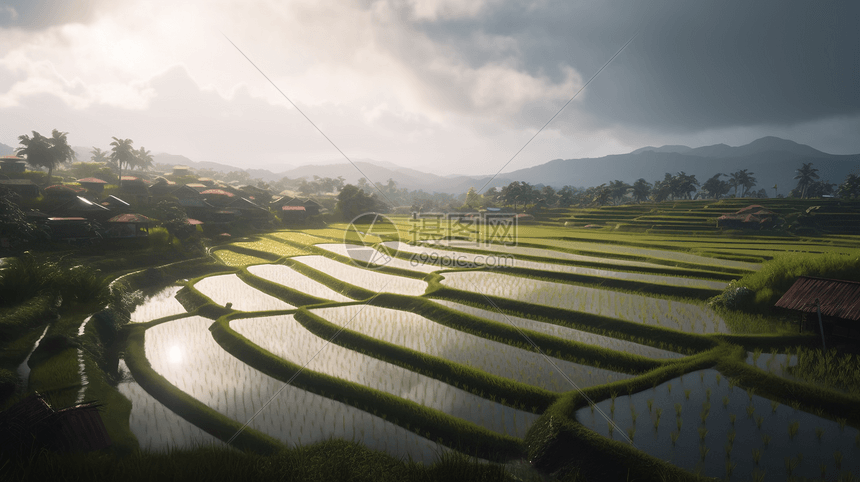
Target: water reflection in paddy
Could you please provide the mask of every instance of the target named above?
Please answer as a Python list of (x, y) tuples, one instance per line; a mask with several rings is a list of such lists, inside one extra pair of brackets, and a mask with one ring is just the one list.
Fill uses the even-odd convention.
[(248, 422), (260, 408), (260, 414), (250, 422), (249, 427), (267, 434), (290, 445), (304, 445), (326, 440), (331, 437), (357, 441), (375, 450), (382, 450), (399, 457), (410, 457), (416, 461), (433, 462), (439, 453), (448, 449), (380, 418), (348, 405), (289, 386), (252, 368), (223, 351), (212, 338), (208, 329), (213, 321), (195, 316), (160, 324), (148, 329), (145, 336), (145, 353), (153, 369), (178, 388), (218, 412), (240, 423)]

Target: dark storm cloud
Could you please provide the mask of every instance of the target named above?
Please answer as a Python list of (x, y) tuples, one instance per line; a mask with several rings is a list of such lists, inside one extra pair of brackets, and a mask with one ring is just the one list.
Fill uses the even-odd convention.
[(95, 2), (88, 0), (71, 0), (67, 1), (45, 0), (5, 0), (0, 8), (0, 28), (22, 28), (30, 30), (37, 30), (72, 22), (79, 22), (84, 23), (91, 19), (95, 11)]
[[(533, 6), (509, 3), (486, 9), (480, 17), (419, 23), (418, 27), (436, 40), (452, 46), (474, 65), (516, 55), (520, 68), (561, 81), (563, 66), (570, 65), (587, 79), (641, 27), (641, 32), (631, 45), (590, 85), (582, 100), (585, 113), (597, 122), (678, 131), (690, 131), (756, 124), (786, 125), (860, 113), (860, 2), (641, 2), (619, 3), (599, 2), (577, 3), (559, 1)], [(478, 34), (514, 37), (517, 52), (492, 48), (475, 40)]]

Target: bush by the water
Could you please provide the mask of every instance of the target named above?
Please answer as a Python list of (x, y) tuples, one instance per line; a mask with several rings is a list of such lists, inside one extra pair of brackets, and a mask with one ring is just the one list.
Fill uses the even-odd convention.
[(720, 296), (712, 299), (712, 303), (732, 309), (761, 312), (769, 311), (778, 300), (794, 283), (800, 275), (854, 281), (860, 281), (860, 249), (848, 254), (829, 253), (825, 254), (810, 254), (796, 253), (779, 255), (772, 260), (763, 263), (760, 270), (746, 275), (728, 286)]
[(73, 264), (62, 260), (40, 259), (28, 253), (12, 259), (0, 269), (0, 306), (14, 306), (40, 295), (56, 295), (65, 303), (72, 301), (85, 303), (92, 302), (107, 303), (109, 294), (109, 280), (96, 270), (86, 266)]

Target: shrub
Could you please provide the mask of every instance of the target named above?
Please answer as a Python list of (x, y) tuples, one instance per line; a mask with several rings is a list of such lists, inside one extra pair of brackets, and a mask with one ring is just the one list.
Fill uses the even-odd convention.
[(12, 259), (0, 272), (0, 305), (11, 306), (17, 305), (39, 295), (50, 295), (59, 297), (64, 302), (71, 301), (85, 303), (93, 302), (104, 303), (108, 302), (109, 282), (99, 271), (83, 265), (71, 266), (66, 262), (47, 259), (39, 259), (25, 252), (22, 256)]
[(52, 334), (44, 337), (31, 355), (28, 361), (28, 366), (33, 367), (37, 366), (43, 361), (48, 359), (68, 348), (79, 348), (80, 344), (73, 339), (67, 336), (59, 334)]
[(809, 276), (831, 278), (854, 281), (860, 281), (860, 249), (847, 254), (836, 253), (814, 254), (793, 253), (776, 256), (773, 260), (764, 262), (760, 270), (746, 275), (735, 282), (731, 282), (721, 295), (711, 299), (710, 304), (738, 310), (766, 312), (770, 310), (775, 302), (787, 291), (800, 276)]

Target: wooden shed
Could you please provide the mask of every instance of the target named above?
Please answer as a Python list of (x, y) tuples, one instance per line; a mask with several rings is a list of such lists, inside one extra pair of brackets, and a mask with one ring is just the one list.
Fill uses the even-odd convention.
[(860, 339), (860, 282), (802, 276), (798, 278), (788, 291), (776, 302), (776, 307), (799, 312), (801, 317), (801, 330), (819, 331), (817, 309), (820, 302), (823, 328), (825, 335), (830, 335)]

